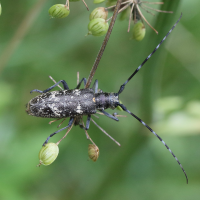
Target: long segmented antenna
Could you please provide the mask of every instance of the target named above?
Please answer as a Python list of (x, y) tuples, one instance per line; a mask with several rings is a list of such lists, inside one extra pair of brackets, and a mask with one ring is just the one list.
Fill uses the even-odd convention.
[[(141, 123), (150, 131), (162, 142), (172, 155), (178, 163), (182, 170), (185, 175), (187, 184), (188, 184), (188, 178), (186, 173), (184, 169), (179, 161), (175, 155), (168, 146), (162, 139), (159, 135), (158, 135), (144, 122), (138, 117), (128, 110), (123, 104), (117, 103), (123, 110), (131, 115), (135, 118)], [(178, 20), (166, 35), (157, 46), (153, 51), (142, 63), (133, 73), (127, 80), (124, 84), (121, 85), (118, 93), (117, 93), (118, 95), (124, 90), (125, 86), (132, 78), (141, 68), (148, 60), (157, 50), (163, 42), (175, 27), (180, 20), (182, 16), (182, 12), (181, 15)]]
[(148, 129), (162, 142), (172, 155), (178, 163), (182, 170), (185, 175), (187, 184), (188, 184), (188, 178), (186, 173), (184, 169), (179, 161), (175, 155), (168, 146), (162, 139), (162, 138), (153, 131), (147, 124), (138, 117), (131, 112), (122, 104), (118, 103), (119, 106), (125, 111), (130, 114), (135, 118), (141, 123)]
[(153, 51), (142, 63), (134, 72), (127, 80), (124, 84), (121, 85), (119, 90), (117, 94), (119, 95), (124, 90), (125, 86), (132, 78), (141, 68), (148, 60), (157, 50), (167, 37), (175, 27), (180, 20), (182, 16), (182, 12), (181, 15), (178, 20), (166, 35), (157, 46)]

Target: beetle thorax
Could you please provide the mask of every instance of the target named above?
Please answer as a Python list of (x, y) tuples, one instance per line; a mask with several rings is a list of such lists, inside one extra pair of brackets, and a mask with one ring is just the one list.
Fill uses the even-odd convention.
[(103, 93), (96, 93), (95, 95), (96, 109), (105, 109), (109, 108), (114, 109), (116, 108), (116, 103), (120, 102), (119, 101), (118, 95), (114, 93), (105, 93), (101, 92)]

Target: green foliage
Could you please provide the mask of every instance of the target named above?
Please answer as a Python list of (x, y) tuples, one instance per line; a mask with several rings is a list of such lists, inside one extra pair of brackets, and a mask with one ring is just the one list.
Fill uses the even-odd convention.
[[(98, 145), (101, 155), (95, 163), (88, 161), (88, 143), (83, 130), (75, 126), (59, 146), (59, 156), (53, 164), (47, 167), (36, 168), (38, 161), (38, 153), (43, 143), (50, 134), (57, 130), (58, 121), (48, 125), (49, 120), (27, 116), (25, 109), (26, 103), (37, 94), (28, 93), (33, 89), (45, 89), (54, 83), (48, 78), (49, 74), (57, 81), (63, 79), (67, 82), (70, 88), (75, 88), (77, 70), (80, 74), (80, 78), (88, 76), (104, 37), (84, 37), (87, 27), (89, 13), (82, 4), (70, 4), (70, 10), (73, 10), (67, 18), (58, 20), (49, 20), (48, 11), (52, 4), (64, 2), (39, 0), (40, 7), (34, 7), (36, 1), (32, 0), (27, 1), (19, 0), (15, 6), (10, 6), (11, 1), (2, 1), (3, 14), (0, 18), (0, 36), (1, 40), (0, 47), (0, 152), (0, 200), (34, 200), (38, 199), (49, 200), (75, 199), (84, 200), (145, 199), (152, 200), (194, 200), (199, 199), (199, 190), (200, 178), (199, 167), (200, 163), (199, 154), (200, 133), (198, 112), (200, 100), (199, 84), (200, 80), (200, 61), (199, 57), (200, 51), (199, 41), (200, 37), (198, 25), (200, 15), (199, 11), (200, 1), (174, 1), (164, 0), (163, 10), (173, 10), (174, 14), (159, 14), (154, 17), (144, 12), (150, 23), (159, 31), (158, 36), (148, 26), (145, 38), (139, 43), (130, 40), (126, 30), (128, 21), (116, 22), (106, 49), (94, 78), (99, 80), (99, 88), (106, 92), (117, 92), (120, 86), (149, 54), (156, 46), (182, 13), (183, 17), (181, 21), (161, 47), (127, 86), (120, 98), (126, 107), (140, 117), (160, 135), (179, 159), (188, 174), (189, 180), (189, 186), (185, 182), (185, 178), (179, 166), (160, 141), (131, 116), (120, 118), (120, 122), (116, 122), (103, 116), (94, 120), (122, 145), (119, 147), (107, 137), (92, 123), (88, 132), (93, 141)], [(66, 132), (61, 132), (52, 138), (49, 142), (57, 142)], [(21, 26), (21, 22), (26, 19), (30, 9), (32, 14)], [(90, 2), (88, 6), (92, 10), (96, 7)], [(22, 30), (26, 30), (26, 34), (22, 34)], [(121, 115), (125, 113), (116, 111)], [(66, 125), (67, 119), (62, 126)]]

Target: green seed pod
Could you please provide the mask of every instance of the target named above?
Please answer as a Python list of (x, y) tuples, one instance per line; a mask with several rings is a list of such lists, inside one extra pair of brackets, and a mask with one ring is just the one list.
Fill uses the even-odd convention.
[(54, 5), (50, 8), (48, 12), (50, 13), (48, 14), (52, 17), (50, 18), (63, 18), (68, 16), (70, 12), (69, 8), (65, 5), (63, 4), (56, 4)]
[(88, 25), (88, 34), (86, 35), (101, 36), (105, 35), (108, 30), (108, 28), (109, 26), (107, 21), (101, 18), (98, 18), (91, 20)]
[(92, 144), (89, 144), (88, 148), (88, 152), (89, 158), (95, 162), (95, 160), (96, 162), (99, 156), (99, 149), (96, 145)]
[(2, 8), (0, 3), (0, 16), (2, 13)]
[(55, 159), (57, 158), (59, 151), (58, 145), (55, 143), (47, 143), (46, 145), (42, 147), (39, 153), (39, 161), (40, 159), (39, 167), (41, 164), (45, 165), (49, 165), (54, 162)]
[(144, 24), (141, 22), (139, 22), (135, 24), (133, 28), (133, 39), (138, 40), (136, 41), (140, 41), (144, 38), (146, 31)]
[(94, 0), (93, 2), (94, 4), (98, 4), (104, 2), (106, 0)]
[(89, 17), (89, 19), (90, 21), (96, 18), (101, 18), (106, 20), (108, 15), (108, 13), (107, 9), (106, 9), (103, 7), (99, 7), (95, 9), (94, 9), (91, 13)]

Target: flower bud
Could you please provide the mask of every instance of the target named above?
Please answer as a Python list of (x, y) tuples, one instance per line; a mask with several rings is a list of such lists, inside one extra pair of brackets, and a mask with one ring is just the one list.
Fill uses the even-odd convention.
[(96, 145), (92, 144), (89, 144), (88, 148), (88, 152), (89, 158), (95, 162), (98, 158), (99, 156), (99, 149)]
[(88, 25), (88, 34), (86, 35), (101, 36), (105, 35), (108, 30), (109, 24), (108, 26), (108, 22), (106, 22), (106, 20), (101, 18), (98, 18), (91, 20)]
[(63, 18), (68, 16), (70, 12), (69, 8), (65, 5), (63, 4), (56, 4), (54, 5), (50, 8), (48, 12), (50, 13), (48, 14), (52, 17), (50, 18)]
[(99, 7), (95, 9), (94, 9), (91, 13), (89, 17), (89, 19), (90, 21), (96, 18), (101, 18), (106, 20), (108, 15), (108, 11), (103, 7)]
[(106, 0), (94, 0), (93, 2), (94, 4), (98, 4), (104, 2)]
[(59, 151), (58, 145), (55, 143), (47, 143), (46, 145), (42, 147), (39, 153), (39, 161), (40, 159), (39, 167), (41, 164), (45, 165), (49, 165), (54, 162), (55, 159), (57, 158)]
[(140, 41), (144, 38), (146, 30), (144, 24), (141, 22), (139, 22), (135, 24), (133, 28), (133, 39), (138, 40), (136, 41)]

